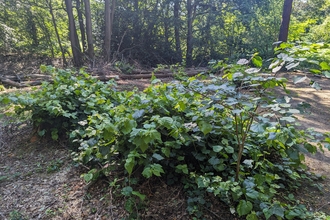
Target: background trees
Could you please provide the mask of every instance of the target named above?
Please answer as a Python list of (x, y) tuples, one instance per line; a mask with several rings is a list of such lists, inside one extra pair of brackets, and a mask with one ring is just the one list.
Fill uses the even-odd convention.
[[(265, 57), (272, 55), (272, 43), (278, 40), (284, 0), (250, 0), (246, 1), (234, 0), (110, 0), (103, 1), (89, 0), (68, 0), (64, 1), (56, 0), (24, 0), (20, 1), (12, 0), (2, 0), (0, 4), (0, 54), (17, 53), (30, 53), (55, 57), (62, 57), (64, 65), (67, 57), (74, 56), (73, 63), (78, 66), (87, 61), (116, 61), (135, 62), (143, 65), (152, 66), (161, 63), (170, 64), (183, 62), (188, 66), (195, 66), (206, 65), (209, 60), (230, 58), (236, 59), (258, 51)], [(328, 29), (330, 22), (329, 12), (330, 0), (304, 1), (294, 0), (288, 40), (315, 40), (330, 41)]]

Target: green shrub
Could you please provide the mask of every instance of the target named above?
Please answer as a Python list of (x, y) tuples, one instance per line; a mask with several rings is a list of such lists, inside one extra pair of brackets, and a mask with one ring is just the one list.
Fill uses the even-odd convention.
[[(78, 74), (68, 71), (47, 68), (54, 74), (54, 82), (50, 84), (43, 84), (41, 90), (24, 96), (2, 98), (3, 102), (10, 100), (18, 104), (16, 110), (20, 113), (31, 110), (33, 122), (38, 125), (46, 123), (54, 139), (58, 139), (58, 134), (65, 131), (78, 148), (74, 154), (75, 160), (88, 165), (101, 164), (101, 170), (96, 167), (83, 176), (86, 181), (92, 181), (113, 168), (124, 167), (128, 178), (127, 186), (123, 188), (122, 194), (128, 197), (126, 210), (133, 212), (132, 195), (144, 200), (145, 196), (133, 190), (132, 173), (139, 180), (147, 179), (153, 176), (162, 177), (169, 184), (183, 184), (187, 194), (188, 212), (201, 219), (203, 207), (210, 205), (205, 201), (205, 196), (211, 194), (228, 205), (233, 214), (251, 219), (268, 218), (272, 216), (289, 219), (298, 218), (305, 219), (311, 215), (303, 205), (293, 199), (286, 201), (277, 197), (279, 192), (298, 187), (300, 180), (309, 178), (302, 172), (305, 167), (303, 163), (305, 150), (315, 154), (317, 147), (322, 148), (320, 143), (311, 144), (306, 140), (312, 138), (314, 134), (308, 131), (299, 131), (294, 126), (296, 109), (292, 109), (285, 99), (279, 100), (272, 96), (271, 89), (280, 86), (285, 87), (286, 79), (259, 75), (259, 69), (247, 67), (250, 61), (242, 59), (236, 64), (227, 69), (225, 77), (211, 76), (207, 78), (202, 75), (167, 84), (154, 80), (152, 85), (143, 92), (125, 91), (116, 93), (112, 82), (105, 84), (96, 80), (82, 71)], [(257, 57), (256, 63), (261, 65), (261, 59)]]

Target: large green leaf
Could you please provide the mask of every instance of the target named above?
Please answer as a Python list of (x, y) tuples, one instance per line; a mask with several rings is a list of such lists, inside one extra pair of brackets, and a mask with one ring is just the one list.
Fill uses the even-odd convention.
[(203, 133), (205, 135), (211, 132), (213, 127), (212, 126), (211, 124), (205, 121), (202, 121), (198, 123), (198, 126), (199, 128)]
[(328, 71), (326, 70), (330, 70), (330, 65), (326, 62), (322, 61), (324, 62), (322, 62), (319, 64), (321, 68), (321, 70)]
[(251, 202), (249, 201), (241, 200), (239, 203), (238, 207), (237, 205), (237, 213), (240, 215), (238, 216), (243, 216), (249, 214), (252, 210), (253, 206)]
[(259, 56), (254, 56), (252, 59), (252, 63), (257, 67), (262, 67), (263, 63), (263, 61), (261, 57)]

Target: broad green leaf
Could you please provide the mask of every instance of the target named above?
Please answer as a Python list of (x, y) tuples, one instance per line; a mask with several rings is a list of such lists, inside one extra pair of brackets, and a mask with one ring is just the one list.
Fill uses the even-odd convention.
[(130, 120), (126, 118), (124, 121), (123, 125), (121, 129), (121, 130), (123, 133), (124, 134), (129, 134), (132, 130), (134, 128), (138, 125), (137, 124), (135, 120)]
[(289, 109), (288, 112), (294, 114), (298, 114), (301, 112), (297, 109)]
[(131, 175), (134, 167), (135, 165), (135, 161), (134, 157), (130, 157), (126, 159), (125, 164), (124, 166), (127, 171), (129, 175)]
[(188, 170), (187, 164), (179, 164), (181, 165), (177, 165), (176, 168), (178, 170), (180, 170), (180, 173), (183, 172), (181, 173), (188, 174), (189, 171)]
[(230, 146), (226, 146), (225, 149), (226, 152), (232, 154), (234, 153), (234, 148)]
[(289, 70), (296, 67), (301, 63), (298, 62), (296, 63), (291, 63), (285, 67), (287, 68), (285, 69)]
[(323, 72), (317, 69), (309, 69), (310, 72), (317, 74), (321, 74)]
[(306, 76), (302, 77), (295, 76), (293, 80), (294, 85), (295, 84), (300, 83), (306, 80), (308, 78)]
[(211, 181), (208, 177), (203, 176), (199, 176), (196, 181), (197, 181), (197, 184), (199, 188), (204, 188), (208, 187)]
[(133, 190), (131, 186), (127, 186), (125, 187), (121, 190), (121, 194), (125, 196), (130, 196), (132, 194)]
[(11, 101), (11, 99), (7, 97), (3, 97), (1, 100), (2, 103), (5, 104), (9, 104)]
[(259, 219), (256, 213), (254, 212), (250, 213), (252, 214), (247, 215), (246, 220), (259, 220)]
[(323, 71), (323, 75), (327, 78), (330, 78), (330, 72), (329, 71), (325, 71), (324, 73)]
[(214, 157), (211, 157), (208, 161), (210, 164), (214, 166), (219, 164), (220, 163), (220, 159), (217, 158), (213, 156)]
[(323, 61), (324, 62), (322, 62), (319, 64), (321, 68), (321, 70), (328, 71), (326, 70), (330, 70), (330, 67), (328, 63)]
[(254, 160), (249, 159), (245, 159), (242, 163), (246, 165), (248, 166), (246, 167), (252, 168), (253, 166), (253, 164)]
[(252, 62), (255, 66), (260, 68), (261, 66), (262, 68), (263, 62), (263, 61), (261, 57), (259, 56), (255, 56), (252, 58)]
[(160, 124), (167, 128), (168, 129), (169, 129), (173, 128), (174, 122), (174, 120), (170, 117), (163, 117), (159, 119)]
[(252, 132), (259, 133), (263, 133), (265, 130), (264, 125), (260, 123), (255, 123), (251, 125), (250, 129)]
[(310, 86), (313, 88), (317, 90), (322, 90), (322, 89), (319, 84), (320, 83), (315, 82)]
[(285, 209), (279, 204), (275, 203), (277, 204), (275, 204), (271, 207), (270, 208), (269, 210), (272, 214), (282, 218), (284, 217), (284, 213)]
[(258, 68), (248, 68), (250, 69), (246, 69), (245, 72), (249, 74), (257, 73), (262, 69)]
[(258, 198), (259, 196), (259, 195), (258, 191), (257, 191), (253, 189), (247, 189), (246, 196), (249, 197), (249, 198), (254, 200)]
[(139, 110), (135, 111), (136, 112), (132, 115), (134, 119), (136, 119), (141, 118), (144, 114), (145, 110), (141, 109), (143, 110)]
[(142, 144), (138, 145), (140, 148), (142, 152), (144, 152), (148, 149), (149, 145), (142, 140), (140, 143)]
[(139, 193), (141, 192), (136, 191), (132, 191), (132, 194), (139, 197), (143, 202), (144, 199), (145, 201), (146, 195)]
[(237, 61), (237, 64), (240, 65), (245, 65), (249, 63), (249, 60), (245, 59), (241, 59)]
[(110, 153), (110, 146), (99, 146), (99, 152), (104, 156), (105, 156)]
[(147, 178), (150, 178), (151, 177), (153, 173), (150, 167), (148, 166), (149, 167), (145, 167), (142, 173), (143, 176)]
[(44, 136), (46, 132), (46, 131), (47, 130), (43, 129), (39, 131), (38, 134), (40, 136)]
[(210, 123), (203, 121), (199, 122), (198, 125), (199, 128), (203, 133), (205, 135), (211, 132), (213, 127), (212, 126)]
[(212, 147), (214, 152), (218, 153), (219, 152), (223, 149), (223, 146), (217, 145)]
[(170, 148), (168, 147), (165, 147), (161, 148), (162, 153), (167, 157), (169, 157), (171, 152)]
[(90, 182), (93, 178), (93, 174), (91, 173), (86, 173), (88, 174), (84, 174), (83, 177), (86, 182)]
[(290, 123), (295, 122), (295, 118), (291, 117), (284, 117), (280, 118), (280, 120), (290, 122)]
[(151, 156), (154, 158), (158, 160), (159, 161), (164, 159), (164, 157), (163, 157), (159, 154), (155, 153)]
[(292, 210), (288, 211), (285, 215), (285, 218), (289, 220), (294, 219), (297, 217), (301, 216), (305, 213), (303, 213), (299, 210), (295, 209), (297, 210)]
[(237, 213), (240, 215), (238, 216), (243, 216), (249, 214), (251, 211), (253, 207), (252, 203), (249, 201), (241, 200), (239, 203), (238, 207), (237, 205)]

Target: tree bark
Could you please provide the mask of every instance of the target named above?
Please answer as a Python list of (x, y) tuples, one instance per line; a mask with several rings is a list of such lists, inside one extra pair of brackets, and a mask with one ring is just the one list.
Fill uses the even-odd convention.
[(180, 18), (179, 14), (180, 8), (180, 0), (175, 0), (174, 5), (174, 16), (175, 22), (174, 20), (175, 39), (175, 43), (176, 51), (178, 58), (178, 62), (182, 63), (182, 52), (181, 48), (180, 31)]
[(81, 4), (81, 0), (76, 0), (76, 8), (78, 17), (78, 21), (80, 30), (82, 46), (83, 52), (87, 51), (86, 50), (86, 46), (85, 27), (83, 19), (82, 9)]
[(72, 8), (72, 0), (65, 0), (65, 3), (68, 16), (69, 20), (69, 35), (73, 57), (73, 62), (74, 66), (78, 67), (82, 66), (83, 62), (82, 61), (82, 56), (80, 46), (75, 24)]
[(105, 55), (105, 59), (108, 63), (110, 61), (111, 55), (111, 40), (113, 24), (114, 14), (116, 0), (112, 0), (111, 5), (110, 7), (110, 0), (105, 0), (105, 36), (104, 43)]
[(193, 43), (192, 25), (193, 23), (193, 9), (192, 0), (187, 0), (187, 6), (186, 4), (187, 10), (187, 40), (186, 45), (187, 43), (186, 58), (186, 67), (191, 67), (192, 65), (192, 61)]
[(87, 43), (87, 50), (88, 58), (90, 59), (93, 69), (94, 55), (94, 47), (92, 31), (92, 26), (91, 13), (90, 4), (90, 0), (84, 0), (85, 10), (86, 25)]
[(284, 2), (282, 16), (282, 20), (280, 28), (279, 36), (278, 40), (284, 42), (286, 42), (288, 38), (289, 26), (291, 13), (292, 11), (292, 6), (293, 0), (285, 0)]
[(67, 66), (67, 62), (65, 56), (65, 52), (63, 48), (59, 34), (57, 27), (56, 21), (55, 18), (53, 11), (52, 2), (52, 0), (46, 0), (47, 6), (48, 4), (50, 14), (51, 14), (53, 26), (54, 26), (55, 34), (60, 48), (63, 62), (64, 67), (65, 66)]

